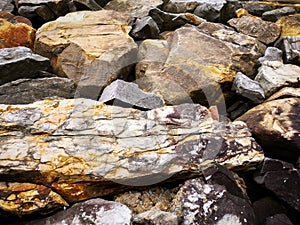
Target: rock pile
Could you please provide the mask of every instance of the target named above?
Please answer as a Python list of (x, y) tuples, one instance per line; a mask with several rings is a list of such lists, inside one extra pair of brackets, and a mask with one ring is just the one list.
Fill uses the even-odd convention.
[(141, 225), (145, 224), (178, 225), (272, 225), (297, 224), (300, 213), (300, 6), (298, 1), (179, 0), (34, 0), (0, 0), (0, 223), (15, 225), (63, 224), (82, 225)]

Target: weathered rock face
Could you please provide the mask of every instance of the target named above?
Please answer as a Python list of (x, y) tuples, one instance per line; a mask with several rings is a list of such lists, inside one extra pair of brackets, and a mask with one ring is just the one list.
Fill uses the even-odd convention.
[(263, 185), (281, 199), (286, 202), (292, 207), (300, 213), (300, 192), (299, 194), (300, 186), (300, 170), (295, 168), (292, 164), (288, 163), (278, 160), (266, 158), (263, 163), (262, 167), (259, 173), (255, 178), (256, 182)]
[(1, 41), (0, 44), (0, 48), (9, 48), (19, 46), (25, 46), (31, 48), (33, 48), (34, 38), (35, 40), (35, 34), (36, 30), (32, 27), (25, 23), (18, 21), (20, 22), (14, 21), (10, 22), (0, 16), (0, 37)]
[(177, 216), (171, 213), (158, 210), (151, 210), (144, 212), (134, 217), (132, 225), (144, 225), (146, 224), (151, 225), (178, 225), (178, 220)]
[(24, 225), (42, 225), (46, 224), (57, 225), (62, 225), (66, 224), (71, 225), (107, 225), (129, 225), (132, 217), (131, 212), (126, 206), (119, 203), (108, 201), (102, 199), (96, 198), (98, 199), (93, 199), (80, 203), (74, 205), (68, 209), (64, 211), (59, 212), (47, 218), (28, 222), (24, 223)]
[(12, 2), (5, 0), (0, 0), (0, 11), (4, 11), (11, 12), (14, 10), (14, 4), (13, 6)]
[(275, 46), (281, 49), (284, 53), (284, 62), (287, 63), (292, 63), (297, 65), (300, 66), (300, 36), (288, 36), (279, 39)]
[[(264, 46), (255, 39), (251, 37), (237, 33), (231, 29), (223, 25), (204, 22), (197, 27), (193, 26), (182, 27), (176, 30), (166, 41), (160, 40), (147, 40), (139, 46), (138, 63), (136, 69), (137, 83), (144, 89), (162, 95), (164, 99), (167, 103), (174, 104), (191, 100), (197, 102), (201, 99), (210, 98), (212, 105), (221, 100), (216, 90), (221, 86), (226, 100), (229, 98), (231, 93), (227, 83), (232, 83), (237, 71), (243, 71), (247, 76), (255, 74), (255, 67), (256, 61), (262, 54), (265, 50)], [(203, 91), (205, 96), (203, 98)]]
[(299, 23), (300, 19), (300, 14), (294, 14), (296, 15), (285, 16), (280, 18), (276, 23), (277, 24), (281, 26), (281, 37), (292, 36), (300, 36), (300, 27)]
[(290, 15), (295, 13), (295, 9), (292, 7), (282, 7), (284, 8), (280, 8), (273, 10), (268, 11), (263, 13), (262, 15), (262, 19), (273, 22), (275, 22), (279, 19), (284, 16)]
[(43, 101), (27, 105), (1, 105), (1, 135), (0, 174), (10, 180), (16, 180), (26, 182), (36, 182), (50, 186), (65, 199), (70, 202), (104, 195), (122, 190), (122, 185), (147, 185), (166, 180), (172, 176), (176, 180), (176, 174), (181, 173), (183, 177), (188, 177), (198, 172), (200, 168), (205, 167), (212, 162), (217, 162), (229, 168), (247, 170), (263, 160), (263, 153), (242, 122), (226, 124), (213, 120), (209, 110), (199, 105), (185, 105), (155, 109), (147, 112), (104, 105), (91, 100), (83, 99)]
[(278, 25), (274, 23), (261, 20), (253, 17), (247, 16), (243, 16), (239, 18), (234, 18), (227, 22), (232, 26), (234, 27), (240, 32), (249, 35), (256, 38), (260, 41), (266, 44), (269, 44), (275, 41), (280, 35), (281, 30), (279, 25)]
[(95, 11), (97, 12), (85, 11), (71, 13), (52, 22), (45, 24), (38, 30), (35, 45), (36, 52), (51, 59), (55, 72), (61, 76), (66, 76), (73, 80), (78, 85), (77, 96), (98, 99), (101, 90), (112, 81), (117, 78), (126, 78), (130, 68), (136, 61), (137, 46), (128, 34), (131, 28), (128, 24), (132, 20), (127, 16), (118, 12), (105, 10)]
[(159, 33), (160, 31), (157, 24), (156, 23), (151, 16), (147, 16), (140, 19), (137, 19), (133, 26), (133, 29), (132, 29), (130, 34), (134, 37), (138, 39), (144, 39), (159, 38)]
[(48, 98), (56, 98), (54, 99), (63, 98), (73, 98), (75, 93), (75, 85), (73, 81), (69, 79), (65, 78), (55, 77), (49, 78), (25, 79), (20, 79), (0, 86), (0, 104), (25, 104), (32, 103), (36, 101), (41, 100)]
[(51, 71), (51, 68), (49, 59), (33, 53), (29, 48), (23, 47), (19, 46), (21, 47), (7, 48), (0, 49), (0, 85), (22, 78), (35, 78), (40, 76), (40, 71)]
[(299, 155), (300, 149), (300, 121), (298, 116), (300, 108), (300, 98), (285, 98), (266, 102), (253, 108), (236, 120), (241, 120), (246, 122), (256, 139), (262, 146), (266, 155), (268, 156), (287, 160), (291, 162), (295, 163)]

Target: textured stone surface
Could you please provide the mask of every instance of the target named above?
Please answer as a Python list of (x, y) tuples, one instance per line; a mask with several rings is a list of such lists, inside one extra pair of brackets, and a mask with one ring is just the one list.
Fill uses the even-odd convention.
[(73, 81), (69, 79), (65, 78), (55, 77), (49, 78), (25, 79), (20, 79), (0, 86), (0, 104), (26, 104), (41, 100), (48, 98), (73, 98), (75, 91), (75, 85)]
[(30, 26), (25, 23), (22, 22), (18, 23), (14, 23), (7, 21), (7, 20), (0, 17), (0, 37), (1, 41), (0, 44), (0, 48), (9, 48), (19, 46), (25, 46), (31, 48), (33, 48), (34, 38), (35, 40), (35, 34), (36, 30)]
[(266, 101), (270, 101), (275, 100), (280, 98), (295, 97), (296, 97), (300, 98), (300, 88), (286, 87), (281, 89), (280, 90), (268, 98)]
[(155, 8), (163, 3), (163, 1), (161, 0), (142, 0), (138, 1), (134, 0), (111, 0), (105, 7), (105, 9), (115, 10), (121, 12), (127, 13), (131, 16), (133, 17), (140, 18), (147, 16), (149, 12), (152, 8)]
[(284, 16), (290, 15), (295, 13), (295, 9), (292, 7), (282, 7), (284, 8), (280, 8), (273, 10), (268, 11), (263, 13), (262, 15), (262, 19), (273, 22), (275, 22), (279, 19)]
[(298, 36), (287, 36), (279, 39), (275, 44), (275, 46), (281, 49), (284, 53), (284, 62), (287, 63), (291, 63), (300, 66), (300, 35)]
[(131, 28), (128, 24), (132, 20), (127, 16), (118, 12), (107, 10), (93, 11), (84, 11), (71, 13), (54, 21), (45, 24), (38, 30), (35, 45), (35, 51), (42, 55), (50, 58), (55, 72), (61, 76), (66, 76), (73, 80), (78, 86), (76, 96), (97, 99), (103, 88), (117, 78), (121, 78), (126, 79), (130, 69), (136, 61), (137, 45), (128, 34)]
[(249, 2), (251, 3), (246, 3), (245, 6), (244, 6), (247, 11), (251, 14), (255, 16), (262, 16), (263, 13), (268, 11), (272, 10), (272, 7), (270, 5), (260, 4), (259, 2), (255, 3), (257, 2)]
[[(233, 81), (237, 71), (241, 71), (249, 76), (256, 74), (254, 66), (257, 60), (265, 50), (264, 46), (252, 37), (237, 33), (232, 29), (223, 25), (204, 22), (197, 27), (193, 26), (188, 26), (177, 29), (166, 41), (146, 41), (140, 44), (136, 69), (137, 81), (141, 88), (162, 95), (167, 103), (174, 104), (182, 102), (191, 102), (191, 100), (205, 104), (206, 98), (210, 101), (210, 105), (215, 105), (222, 101), (223, 96), (228, 100), (232, 94), (231, 89), (227, 85)], [(223, 93), (218, 92), (219, 85), (222, 87)], [(193, 38), (193, 42), (189, 41)]]
[(178, 220), (177, 216), (171, 213), (158, 210), (151, 210), (144, 212), (134, 217), (132, 225), (144, 225), (146, 224), (149, 225), (178, 225)]
[(130, 33), (134, 38), (141, 39), (146, 39), (157, 38), (159, 37), (159, 33), (160, 31), (157, 24), (156, 23), (150, 16), (147, 16), (136, 20)]
[(47, 218), (34, 221), (27, 222), (22, 225), (43, 225), (47, 224), (56, 225), (66, 225), (64, 224), (73, 225), (129, 225), (132, 217), (131, 212), (126, 206), (116, 202), (108, 201), (102, 199), (96, 198), (80, 203), (74, 205), (68, 209), (64, 211), (59, 212)]
[(201, 168), (213, 162), (217, 162), (229, 168), (247, 170), (261, 162), (264, 156), (260, 147), (251, 136), (244, 123), (238, 122), (227, 124), (213, 120), (209, 110), (202, 106), (189, 104), (171, 107), (165, 107), (145, 112), (136, 110), (104, 105), (95, 101), (86, 99), (73, 99), (71, 100), (51, 100), (36, 102), (30, 105), (1, 105), (1, 130), (0, 175), (12, 180), (25, 181), (29, 179), (51, 187), (69, 201), (76, 201), (117, 192), (123, 188), (121, 184), (138, 186), (157, 183), (171, 178), (176, 180), (176, 174), (181, 173), (178, 179), (191, 176)]
[(162, 107), (164, 104), (163, 100), (158, 96), (154, 94), (150, 93), (143, 92), (138, 86), (137, 84), (123, 81), (124, 80), (117, 80), (113, 82), (110, 85), (105, 88), (99, 100), (101, 102), (108, 102), (114, 100), (113, 104), (116, 105), (118, 104), (118, 101), (120, 101), (126, 105), (128, 104), (129, 107), (135, 106), (146, 109), (152, 109)]
[(275, 23), (281, 26), (281, 37), (292, 36), (300, 36), (300, 14), (294, 14), (296, 15), (291, 15), (282, 17)]
[(6, 216), (10, 213), (20, 216), (33, 213), (37, 211), (46, 213), (50, 213), (51, 211), (56, 210), (65, 206), (68, 206), (68, 203), (58, 194), (54, 192), (48, 187), (31, 183), (22, 183), (4, 182), (0, 182), (0, 216)]
[(29, 48), (23, 47), (19, 46), (21, 47), (7, 48), (0, 49), (0, 85), (22, 78), (35, 78), (39, 76), (39, 72), (44, 70), (50, 72), (51, 68), (49, 59), (33, 53)]
[(300, 170), (295, 168), (292, 164), (284, 162), (280, 160), (271, 159), (267, 157), (264, 161), (259, 173), (255, 177), (255, 181), (260, 184), (264, 185), (264, 187), (271, 191), (277, 196), (281, 199), (286, 202), (292, 207), (300, 213), (300, 192), (299, 194), (300, 186)]
[(239, 18), (234, 18), (228, 21), (229, 24), (234, 27), (240, 32), (254, 37), (258, 39), (260, 41), (266, 44), (269, 44), (275, 41), (280, 35), (281, 30), (279, 25), (276, 24), (271, 22), (260, 20), (260, 19), (248, 16), (243, 16)]
[[(282, 51), (280, 49), (273, 47), (268, 47), (265, 52), (264, 56), (258, 59), (258, 61), (260, 64), (260, 65), (265, 63), (266, 64), (271, 61), (271, 62), (275, 61), (276, 62), (283, 62), (282, 57)], [(272, 63), (268, 63), (271, 64), (272, 66)]]
[(222, 9), (227, 2), (226, 0), (215, 0), (209, 1), (201, 0), (203, 1), (199, 1), (199, 4), (194, 11), (194, 14), (209, 21), (218, 21)]
[(7, 0), (0, 0), (0, 11), (4, 11), (11, 12), (14, 10), (14, 6), (11, 1)]
[(300, 98), (285, 98), (266, 102), (257, 106), (250, 110), (236, 120), (241, 120), (246, 122), (256, 139), (262, 146), (266, 155), (270, 157), (278, 158), (295, 163), (298, 158), (300, 150), (300, 122), (299, 118), (300, 108)]
[(265, 98), (264, 94), (264, 90), (263, 90), (258, 82), (253, 80), (249, 78), (245, 75), (239, 72), (238, 72), (233, 83), (232, 89), (236, 91), (236, 93), (241, 95), (251, 100), (255, 103), (261, 103), (264, 99)]

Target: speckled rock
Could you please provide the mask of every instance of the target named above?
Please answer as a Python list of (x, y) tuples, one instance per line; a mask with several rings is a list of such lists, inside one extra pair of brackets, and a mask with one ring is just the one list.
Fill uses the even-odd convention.
[(22, 78), (35, 78), (40, 76), (40, 71), (51, 71), (51, 68), (49, 59), (33, 53), (28, 47), (21, 47), (8, 48), (4, 48), (0, 49), (0, 85)]
[(105, 86), (111, 83), (114, 79), (119, 78), (126, 79), (132, 67), (136, 61), (137, 45), (134, 41), (128, 34), (131, 29), (129, 25), (131, 18), (119, 12), (108, 10), (101, 10), (99, 11), (84, 11), (71, 13), (54, 21), (45, 24), (38, 29), (35, 44), (35, 51), (43, 56), (51, 58), (52, 65), (56, 74), (62, 76), (66, 76), (73, 80), (78, 86), (76, 94), (76, 97), (82, 97), (94, 99), (98, 99), (99, 95)]
[(262, 146), (266, 155), (270, 157), (279, 158), (294, 163), (297, 161), (300, 151), (300, 121), (298, 116), (300, 112), (300, 98), (285, 98), (266, 102), (253, 108), (237, 119), (246, 122), (256, 139)]
[(73, 225), (129, 225), (132, 217), (131, 212), (125, 205), (118, 203), (97, 198), (98, 199), (94, 199), (88, 200), (84, 202), (78, 203), (74, 205), (68, 209), (57, 213), (47, 218), (28, 222), (23, 225), (43, 225), (47, 224), (56, 225), (66, 225), (64, 224)]
[(180, 179), (191, 176), (210, 163), (217, 162), (229, 168), (246, 170), (251, 169), (263, 160), (264, 156), (262, 150), (253, 138), (243, 122), (227, 123), (214, 120), (209, 110), (203, 106), (189, 104), (159, 108), (145, 112), (133, 109), (105, 105), (93, 100), (83, 99), (71, 99), (69, 100), (46, 100), (27, 105), (0, 105), (1, 115), (0, 174), (10, 180), (29, 180), (51, 187), (69, 202), (74, 202), (111, 193), (115, 193), (124, 189), (123, 185), (136, 186), (155, 184), (163, 181)]
[(178, 225), (178, 219), (176, 215), (171, 213), (158, 210), (150, 210), (139, 214), (134, 217), (132, 224), (135, 225)]
[(235, 28), (240, 32), (254, 37), (258, 39), (260, 41), (266, 44), (274, 43), (276, 39), (280, 36), (281, 32), (280, 26), (274, 23), (266, 21), (260, 20), (260, 19), (248, 16), (243, 16), (239, 18), (234, 18), (228, 21), (229, 24)]

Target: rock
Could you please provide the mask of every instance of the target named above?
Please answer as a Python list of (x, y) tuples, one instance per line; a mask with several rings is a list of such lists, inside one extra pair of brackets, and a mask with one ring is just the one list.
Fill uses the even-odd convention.
[(194, 14), (209, 21), (218, 21), (222, 9), (226, 3), (228, 1), (224, 0), (217, 0), (207, 1), (203, 0), (198, 3), (200, 3), (196, 8), (194, 11)]
[(293, 225), (293, 224), (288, 217), (284, 214), (276, 214), (272, 216), (271, 216), (266, 219), (265, 225), (275, 225), (273, 224), (280, 225)]
[(5, 0), (0, 0), (0, 11), (2, 11), (13, 12), (14, 10), (14, 6), (11, 1)]
[(232, 18), (236, 17), (236, 11), (241, 8), (243, 8), (243, 5), (241, 1), (237, 0), (226, 0), (226, 3), (222, 9), (220, 13), (220, 17), (219, 22), (221, 22), (225, 24), (227, 24), (227, 21), (231, 19)]
[[(192, 26), (186, 26), (178, 29), (165, 41), (148, 40), (140, 44), (136, 69), (137, 82), (142, 89), (154, 93), (161, 95), (167, 104), (177, 104), (185, 102), (199, 102), (210, 106), (220, 104), (219, 111), (222, 106), (223, 96), (229, 101), (233, 94), (228, 84), (232, 83), (237, 72), (241, 71), (248, 76), (252, 76), (256, 74), (255, 65), (257, 60), (266, 49), (258, 41), (253, 38), (246, 35), (239, 34), (224, 25), (203, 22), (198, 27)], [(221, 86), (223, 93), (219, 91)], [(189, 41), (193, 38), (193, 42)]]
[(164, 104), (163, 100), (158, 96), (154, 94), (150, 93), (143, 92), (141, 89), (139, 89), (137, 84), (129, 82), (126, 82), (122, 80), (117, 80), (113, 82), (110, 85), (105, 88), (99, 100), (101, 102), (106, 102), (110, 101), (115, 100), (114, 103), (119, 104), (116, 102), (120, 101), (126, 105), (128, 104), (129, 107), (134, 106), (136, 106), (140, 108), (148, 109), (152, 109), (162, 107)]
[[(221, 185), (216, 182), (206, 183), (202, 179), (199, 178), (186, 181), (179, 191), (177, 195), (178, 200), (181, 204), (182, 221), (181, 225), (191, 225), (206, 224), (210, 225), (219, 224), (255, 224), (254, 213), (250, 203), (247, 197), (243, 197), (237, 196), (227, 190), (227, 186)], [(237, 184), (230, 184), (230, 186), (234, 186)], [(222, 175), (219, 179), (223, 179)]]
[(63, 207), (68, 206), (68, 203), (58, 194), (48, 187), (41, 185), (30, 183), (4, 182), (0, 182), (0, 215), (2, 218), (6, 217), (11, 213), (20, 216), (33, 213), (38, 211), (40, 212), (49, 213)]
[(269, 5), (261, 4), (257, 2), (247, 2), (245, 5), (245, 9), (251, 14), (255, 16), (257, 16), (261, 17), (263, 13), (268, 12), (266, 11), (271, 11), (272, 9), (273, 8)]
[(236, 91), (236, 93), (237, 93), (249, 99), (255, 103), (261, 103), (264, 99), (265, 98), (264, 94), (264, 90), (263, 90), (258, 82), (252, 80), (245, 75), (239, 72), (238, 72), (233, 83), (232, 89)]
[(65, 98), (69, 99), (74, 97), (75, 90), (75, 86), (74, 82), (69, 79), (65, 78), (55, 77), (49, 78), (25, 79), (20, 79), (0, 86), (0, 104), (26, 104), (45, 99), (50, 98)]
[(263, 65), (258, 69), (258, 73), (255, 78), (255, 81), (259, 82), (259, 83), (264, 91), (265, 95), (266, 99), (267, 98), (276, 92), (280, 89), (287, 86), (292, 86), (292, 85), (296, 86), (299, 85), (299, 81), (300, 67), (290, 64), (284, 64), (280, 62), (276, 61), (270, 62), (272, 61), (267, 61), (263, 63)]
[(268, 63), (268, 62), (273, 61), (282, 63), (283, 62), (282, 57), (282, 51), (280, 49), (273, 47), (268, 47), (265, 52), (265, 55), (262, 57), (258, 59), (258, 63), (259, 61), (260, 65), (265, 64), (271, 64), (272, 66), (272, 63)]
[(19, 46), (21, 47), (7, 48), (0, 49), (0, 85), (22, 78), (35, 78), (39, 76), (39, 72), (44, 70), (47, 71), (51, 71), (51, 67), (50, 64), (49, 59), (33, 53), (29, 48), (23, 47)]
[(185, 1), (177, 0), (167, 0), (169, 1), (164, 1), (164, 3), (161, 8), (162, 8), (163, 11), (171, 13), (183, 13), (188, 12), (192, 13), (196, 8), (199, 4), (203, 3), (203, 0), (189, 0)]
[(64, 211), (59, 212), (49, 217), (43, 219), (35, 220), (26, 223), (26, 225), (43, 225), (47, 224), (56, 225), (62, 225), (66, 224), (71, 225), (124, 225), (129, 225), (132, 217), (131, 212), (126, 206), (116, 202), (108, 201), (101, 199), (97, 198), (78, 203), (74, 205), (68, 209)]
[(263, 13), (262, 15), (262, 19), (265, 20), (273, 22), (275, 22), (279, 19), (284, 16), (286, 16), (296, 13), (295, 8), (291, 7), (282, 7), (284, 8), (280, 8), (273, 10), (268, 11)]
[(117, 78), (126, 79), (132, 67), (136, 61), (137, 45), (134, 41), (128, 34), (131, 28), (128, 24), (131, 23), (131, 19), (127, 16), (119, 12), (104, 10), (98, 11), (84, 11), (71, 13), (54, 21), (45, 24), (37, 31), (37, 35), (35, 43), (35, 51), (43, 56), (51, 58), (52, 65), (56, 74), (61, 76), (65, 76), (71, 79), (78, 85), (76, 97), (82, 97), (94, 99), (98, 99), (99, 95), (105, 86), (109, 84)]
[(291, 15), (282, 17), (275, 23), (281, 26), (281, 33), (280, 37), (295, 36), (300, 36), (300, 14), (294, 14), (296, 15)]
[(0, 38), (1, 40), (0, 45), (0, 49), (3, 48), (10, 48), (18, 46), (25, 46), (33, 49), (33, 45), (35, 37), (35, 32), (36, 30), (32, 27), (22, 22), (16, 23), (16, 21), (12, 21), (13, 23), (10, 22), (0, 17)]
[(275, 100), (280, 98), (295, 97), (296, 97), (300, 98), (300, 88), (286, 87), (281, 89), (280, 90), (268, 98), (266, 101), (270, 101)]
[(300, 170), (295, 168), (292, 164), (279, 160), (274, 159), (266, 158), (263, 163), (262, 167), (259, 172), (259, 174), (255, 176), (255, 181), (260, 184), (264, 185), (264, 187), (274, 193), (278, 197), (287, 203), (293, 208), (299, 212), (300, 212), (300, 192), (299, 194), (300, 186)]
[(260, 20), (260, 19), (248, 16), (243, 16), (239, 18), (234, 18), (228, 21), (229, 24), (240, 32), (251, 36), (257, 38), (257, 39), (265, 44), (269, 44), (274, 42), (280, 35), (281, 30), (279, 25), (271, 22)]
[(159, 29), (155, 21), (149, 16), (139, 19), (137, 19), (130, 33), (134, 38), (141, 39), (155, 39), (159, 37), (160, 30)]
[(199, 173), (199, 169), (213, 163), (218, 163), (232, 169), (249, 170), (262, 161), (264, 157), (262, 150), (252, 137), (244, 123), (240, 122), (231, 123), (219, 122), (213, 119), (209, 110), (202, 106), (189, 104), (159, 108), (145, 112), (133, 109), (105, 105), (89, 99), (71, 99), (67, 100), (46, 100), (27, 105), (0, 105), (0, 121), (1, 125), (0, 148), (0, 176), (11, 181), (16, 180), (26, 182), (29, 178), (33, 183), (37, 182), (51, 188), (69, 202), (74, 202), (118, 192), (129, 186), (140, 186), (154, 184), (165, 181), (179, 180)]
[(115, 10), (120, 12), (127, 13), (132, 17), (137, 18), (141, 18), (147, 16), (148, 16), (150, 10), (159, 6), (162, 5), (163, 1), (161, 0), (142, 0), (138, 1), (132, 0), (111, 0), (105, 7), (105, 9), (111, 10)]
[(146, 225), (144, 224), (151, 225), (178, 225), (178, 220), (177, 216), (171, 213), (158, 210), (150, 210), (145, 212), (144, 212), (134, 217), (132, 224), (135, 225)]
[(300, 66), (300, 36), (288, 36), (286, 37), (280, 38), (275, 44), (275, 46), (281, 49), (284, 53), (284, 62), (287, 63), (291, 63)]
[(298, 117), (300, 108), (299, 106), (300, 102), (300, 98), (285, 98), (266, 102), (253, 108), (240, 117), (236, 119), (246, 122), (257, 141), (261, 144), (265, 154), (270, 157), (276, 158), (295, 163), (299, 155), (300, 149), (300, 139), (299, 135), (300, 129), (300, 121)]
[(186, 24), (189, 24), (198, 25), (205, 21), (205, 20), (191, 13), (171, 13), (165, 12), (157, 8), (152, 8), (149, 13), (150, 15), (154, 20), (157, 24), (161, 32), (174, 30)]
[(0, 18), (6, 19), (9, 22), (13, 24), (23, 23), (28, 25), (31, 26), (32, 26), (32, 24), (30, 20), (24, 17), (20, 16), (16, 16), (11, 13), (10, 13), (6, 11), (0, 11)]

